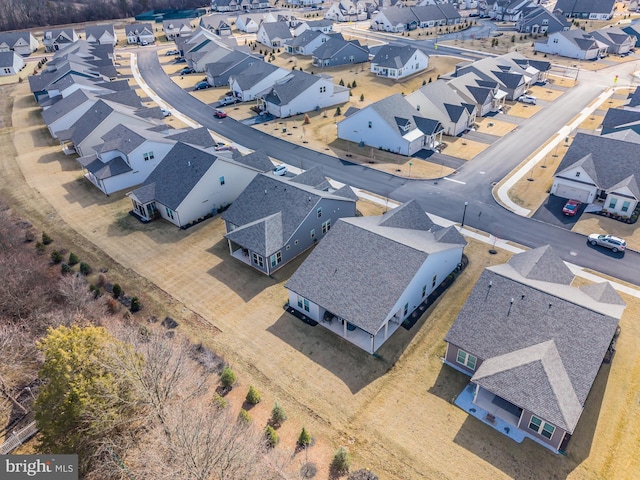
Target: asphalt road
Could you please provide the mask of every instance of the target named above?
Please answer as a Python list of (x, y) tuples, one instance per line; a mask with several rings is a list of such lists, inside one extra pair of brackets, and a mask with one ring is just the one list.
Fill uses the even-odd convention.
[[(500, 139), (471, 162), (467, 163), (454, 178), (435, 181), (407, 180), (286, 142), (253, 129), (230, 118), (218, 120), (213, 117), (213, 108), (196, 99), (173, 82), (161, 68), (156, 52), (149, 50), (138, 52), (138, 67), (143, 78), (152, 90), (174, 108), (206, 127), (252, 150), (262, 149), (270, 156), (291, 165), (306, 169), (316, 165), (322, 166), (324, 174), (338, 181), (402, 202), (417, 199), (426, 211), (451, 220), (460, 222), (464, 213), (465, 223), (504, 240), (510, 240), (533, 248), (549, 243), (564, 260), (640, 285), (640, 254), (628, 251), (624, 256), (588, 245), (584, 236), (573, 233), (564, 228), (544, 223), (533, 218), (521, 217), (499, 206), (491, 195), (492, 183), (500, 180), (594, 99), (618, 72), (621, 78), (633, 69), (632, 65), (616, 66), (599, 73), (582, 71), (580, 84), (552, 103), (511, 133)], [(469, 202), (465, 213), (464, 202)]]

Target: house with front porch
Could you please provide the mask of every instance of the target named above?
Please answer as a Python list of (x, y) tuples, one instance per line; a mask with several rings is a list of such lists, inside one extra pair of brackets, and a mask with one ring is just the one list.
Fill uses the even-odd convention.
[(422, 51), (416, 48), (409, 46), (396, 46), (387, 44), (380, 47), (371, 61), (371, 72), (380, 77), (389, 78), (396, 80), (401, 79), (427, 69), (429, 64), (429, 56)]
[(72, 27), (67, 29), (61, 29), (45, 30), (43, 37), (43, 44), (46, 52), (54, 52), (71, 44), (77, 42), (79, 38), (76, 32)]
[(451, 79), (447, 81), (448, 85), (461, 96), (466, 99), (466, 103), (473, 104), (475, 103), (478, 116), (485, 116), (492, 112), (498, 112), (505, 104), (506, 92), (500, 89), (497, 82), (490, 80), (484, 80), (474, 72), (470, 72), (463, 75)]
[(290, 30), (288, 22), (284, 21), (279, 21), (275, 22), (264, 22), (260, 24), (256, 37), (256, 41), (271, 48), (277, 48), (283, 46), (286, 41), (294, 37), (293, 36)]
[(134, 214), (144, 222), (161, 218), (181, 228), (185, 228), (199, 220), (212, 215), (231, 204), (258, 174), (272, 169), (273, 165), (262, 151), (245, 156), (223, 152), (214, 154), (184, 143), (178, 142), (173, 147), (140, 187), (127, 194), (131, 200)]
[(640, 187), (638, 183), (640, 176), (640, 167), (637, 161), (638, 144), (633, 141), (627, 141), (607, 136), (600, 136), (577, 133), (555, 172), (551, 193), (559, 197), (578, 200), (584, 203), (597, 203), (606, 211), (624, 217), (630, 217), (635, 209), (640, 199)]
[(485, 268), (445, 337), (447, 347), (444, 359), (446, 365), (470, 377), (470, 383), (454, 402), (477, 419), (519, 442), (527, 438), (555, 452), (565, 452), (578, 423), (603, 360), (611, 358), (619, 321), (626, 305), (608, 281), (573, 287), (574, 274), (548, 245), (514, 255), (507, 263)]
[(269, 91), (258, 99), (258, 106), (263, 110), (278, 118), (283, 118), (346, 103), (349, 99), (349, 89), (333, 83), (332, 77), (322, 74), (310, 74), (299, 70), (295, 70), (290, 72), (284, 77), (276, 81)]
[(553, 11), (560, 12), (564, 17), (571, 18), (597, 20), (610, 20), (613, 16), (616, 7), (615, 0), (558, 0)]
[(25, 63), (21, 56), (20, 56), (13, 51), (2, 51), (0, 54), (0, 76), (14, 75), (21, 71), (24, 67)]
[(155, 37), (153, 25), (150, 23), (135, 23), (133, 24), (125, 25), (125, 36), (126, 34), (128, 44), (133, 44), (150, 45), (155, 43)]
[(169, 20), (164, 20), (162, 23), (165, 34), (167, 40), (173, 40), (178, 37), (181, 37), (187, 35), (191, 35), (193, 30), (190, 19), (173, 19)]
[[(287, 40), (284, 44), (287, 53), (294, 55), (310, 55), (319, 47), (333, 37), (319, 31), (311, 30), (306, 30), (299, 35)], [(342, 34), (334, 34), (341, 38), (342, 38)]]
[(596, 40), (608, 46), (607, 52), (613, 54), (617, 54), (617, 55), (629, 53), (635, 46), (636, 41), (635, 37), (625, 32), (621, 29), (616, 27), (606, 27), (608, 28), (603, 28), (590, 32)]
[(360, 110), (345, 112), (346, 118), (337, 124), (338, 138), (377, 149), (384, 150), (410, 157), (421, 150), (435, 150), (436, 146), (442, 141), (443, 128), (438, 119), (430, 118), (426, 112), (420, 112), (400, 94), (394, 94), (370, 105)]
[(405, 97), (406, 101), (414, 107), (421, 115), (438, 121), (442, 126), (444, 135), (457, 136), (471, 129), (476, 120), (477, 110), (475, 102), (470, 102), (464, 97), (460, 95), (443, 79), (425, 85)]
[(407, 319), (421, 314), (420, 307), (460, 263), (466, 241), (454, 226), (445, 227), (436, 226), (415, 199), (380, 216), (343, 218), (336, 222), (329, 233), (300, 266), (285, 285), (289, 298), (289, 307), (371, 354), (375, 353)]
[(288, 75), (290, 71), (284, 69), (263, 61), (256, 61), (240, 72), (229, 76), (229, 85), (233, 95), (241, 101), (248, 101), (253, 100), (269, 91), (276, 82)]
[(333, 2), (323, 16), (327, 19), (339, 22), (347, 22), (362, 21), (367, 19), (366, 3), (356, 0), (339, 0)]
[(221, 217), (225, 221), (230, 253), (232, 257), (265, 274), (270, 275), (313, 246), (326, 235), (335, 223), (342, 217), (355, 216), (357, 197), (348, 185), (338, 189), (333, 189), (317, 166), (292, 178), (266, 173), (257, 175), (229, 208)]
[(516, 31), (521, 33), (542, 34), (551, 34), (560, 31), (565, 31), (571, 29), (571, 24), (564, 16), (556, 15), (540, 5), (526, 7), (522, 11), (522, 13), (516, 22), (515, 27)]
[(99, 24), (97, 25), (87, 25), (85, 28), (85, 40), (90, 43), (106, 45), (116, 46), (118, 39), (113, 24)]
[(608, 50), (608, 45), (598, 40), (591, 34), (576, 28), (575, 30), (562, 31), (551, 34), (546, 38), (534, 42), (534, 48), (536, 52), (551, 54), (583, 60), (594, 60), (605, 56)]
[(293, 33), (294, 36), (299, 36), (304, 32), (309, 30), (321, 32), (325, 34), (329, 34), (333, 33), (333, 21), (327, 18), (319, 20), (306, 20), (301, 22), (298, 26), (294, 28)]
[(19, 55), (25, 57), (36, 51), (39, 46), (39, 42), (35, 36), (29, 31), (13, 31), (11, 32), (0, 32), (0, 51), (13, 51)]

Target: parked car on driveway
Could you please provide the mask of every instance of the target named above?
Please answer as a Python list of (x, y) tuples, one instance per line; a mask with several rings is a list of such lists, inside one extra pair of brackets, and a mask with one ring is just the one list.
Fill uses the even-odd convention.
[(594, 246), (602, 246), (611, 249), (615, 253), (619, 251), (624, 252), (626, 248), (626, 241), (618, 237), (612, 235), (602, 234), (591, 234), (588, 238), (589, 243)]
[(225, 106), (234, 104), (239, 102), (239, 101), (236, 97), (232, 96), (227, 96), (223, 98), (219, 103), (220, 106)]
[(170, 111), (166, 109), (161, 109), (161, 111), (164, 117), (170, 116), (172, 115), (171, 111)]
[(565, 216), (575, 216), (579, 209), (581, 204), (582, 203), (576, 200), (568, 200), (566, 204), (564, 206), (562, 211)]
[(276, 166), (275, 166), (273, 170), (274, 175), (281, 176), (282, 176), (286, 175), (287, 171), (287, 166), (284, 164), (280, 164)]
[(179, 50), (169, 50), (164, 54), (167, 56), (178, 55), (180, 53)]
[(227, 116), (226, 112), (223, 110), (216, 109), (214, 112), (214, 116), (217, 118), (226, 118)]
[(200, 90), (209, 88), (212, 86), (206, 81), (201, 81), (196, 84), (194, 90)]
[(235, 147), (231, 145), (219, 142), (218, 142), (215, 147), (214, 146), (215, 151), (231, 151), (236, 150), (236, 147)]
[(537, 101), (537, 97), (530, 95), (521, 95), (518, 99), (519, 102), (529, 104), (535, 105)]
[(181, 76), (182, 75), (183, 75), (195, 73), (195, 71), (193, 68), (185, 67), (179, 72)]

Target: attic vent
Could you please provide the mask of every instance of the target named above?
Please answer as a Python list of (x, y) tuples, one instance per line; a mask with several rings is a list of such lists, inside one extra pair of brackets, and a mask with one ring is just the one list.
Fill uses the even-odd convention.
[(188, 166), (191, 167), (191, 163), (192, 162), (188, 161)]

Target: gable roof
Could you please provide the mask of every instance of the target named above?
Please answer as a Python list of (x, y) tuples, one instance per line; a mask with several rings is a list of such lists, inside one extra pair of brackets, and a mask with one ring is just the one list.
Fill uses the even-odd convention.
[(483, 360), (472, 380), (495, 394), (516, 405), (527, 410), (572, 433), (623, 311), (622, 300), (606, 286), (591, 286), (585, 290), (551, 280), (532, 280), (521, 275), (511, 264), (529, 266), (525, 271), (538, 271), (533, 263), (542, 262), (542, 277), (553, 277), (553, 272), (564, 270), (561, 266), (554, 268), (549, 265), (554, 262), (563, 263), (548, 246), (528, 252), (524, 261), (518, 260), (516, 254), (509, 263), (485, 269), (446, 336), (446, 341)]
[(312, 56), (319, 59), (329, 59), (345, 48), (350, 47), (354, 47), (368, 54), (368, 50), (367, 47), (361, 46), (358, 40), (354, 40), (346, 41), (343, 37), (332, 36), (327, 41), (314, 50)]
[(85, 39), (89, 39), (92, 35), (96, 40), (96, 41), (100, 39), (104, 34), (108, 34), (115, 38), (116, 35), (114, 27), (112, 24), (99, 24), (97, 25), (87, 25), (85, 28)]
[(263, 22), (260, 26), (265, 32), (268, 38), (272, 40), (277, 38), (285, 40), (286, 39), (293, 38), (287, 22), (283, 21), (279, 21), (277, 22)]
[(262, 61), (256, 61), (238, 74), (233, 75), (233, 78), (237, 83), (241, 90), (247, 90), (251, 88), (280, 68), (270, 63)]
[(106, 162), (104, 162), (97, 158), (96, 154), (92, 154), (78, 159), (78, 161), (83, 167), (94, 175), (97, 179), (102, 180), (110, 178), (133, 170), (120, 155)]
[(418, 49), (410, 46), (397, 46), (388, 44), (382, 46), (377, 52), (372, 61), (371, 62), (383, 67), (395, 68), (397, 69), (402, 67), (410, 61), (413, 55), (417, 53)]
[(630, 128), (634, 126), (640, 125), (640, 111), (631, 110), (627, 110), (620, 108), (609, 108), (607, 111), (602, 121), (602, 126), (604, 130), (616, 129), (620, 130), (621, 129)]
[(13, 31), (9, 32), (0, 32), (0, 44), (4, 43), (11, 48), (20, 41), (24, 42), (26, 45), (30, 45), (31, 41), (35, 38), (29, 31)]
[(234, 150), (232, 154), (232, 159), (236, 162), (262, 172), (267, 172), (273, 170), (273, 164), (265, 152), (260, 149), (246, 155), (242, 155), (238, 150)]
[(147, 35), (153, 35), (154, 31), (153, 27), (151, 23), (135, 23), (133, 24), (125, 25), (125, 32), (126, 36)]
[(298, 70), (294, 70), (284, 77), (276, 82), (268, 94), (265, 95), (264, 100), (275, 105), (286, 105), (317, 82), (324, 78), (319, 75), (312, 75)]
[(558, 0), (554, 9), (560, 11), (566, 15), (570, 15), (582, 13), (612, 13), (615, 4), (615, 0)]
[(184, 143), (203, 148), (210, 148), (215, 146), (215, 142), (209, 131), (206, 127), (200, 127), (196, 128), (190, 128), (178, 130), (167, 135), (168, 139)]
[(132, 192), (143, 204), (154, 200), (171, 209), (176, 211), (183, 201), (214, 163), (218, 157), (199, 149), (180, 142), (175, 144), (165, 157), (152, 172), (142, 186)]
[[(258, 174), (222, 216), (223, 220), (239, 227), (224, 236), (229, 239), (266, 257), (281, 249), (296, 231), (300, 225), (322, 198), (354, 202), (342, 194), (338, 195), (334, 192), (318, 189), (291, 178), (276, 176), (271, 173)], [(303, 177), (309, 180), (318, 176), (316, 172), (310, 172)], [(309, 170), (319, 170), (318, 166)]]
[[(288, 281), (285, 287), (373, 335), (382, 328), (386, 320), (396, 313), (393, 309), (400, 297), (430, 254), (451, 249), (458, 249), (466, 243), (459, 232), (456, 243), (444, 243), (437, 240), (433, 233), (442, 227), (435, 226), (417, 202), (411, 201), (381, 216), (344, 218), (338, 221)], [(384, 277), (384, 282), (373, 282), (369, 279)]]

